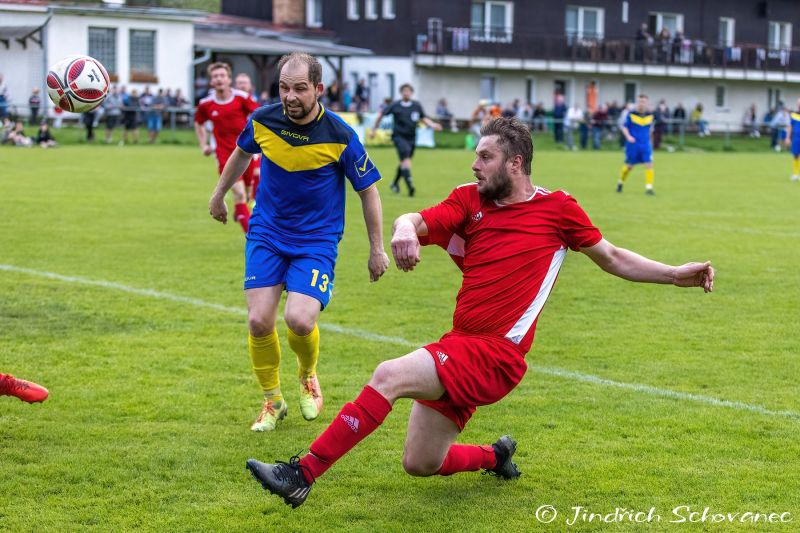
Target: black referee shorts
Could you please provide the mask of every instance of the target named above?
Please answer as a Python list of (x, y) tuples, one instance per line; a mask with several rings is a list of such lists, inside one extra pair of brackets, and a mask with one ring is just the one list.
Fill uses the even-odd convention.
[(415, 139), (410, 139), (405, 137), (397, 136), (393, 136), (392, 138), (400, 160), (402, 160), (413, 157), (414, 149), (415, 151)]

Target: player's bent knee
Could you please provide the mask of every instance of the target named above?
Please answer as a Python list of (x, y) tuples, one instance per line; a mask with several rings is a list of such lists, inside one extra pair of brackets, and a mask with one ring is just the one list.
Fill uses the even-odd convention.
[(370, 386), (385, 395), (393, 392), (394, 387), (396, 384), (396, 374), (393, 370), (393, 366), (392, 361), (384, 361), (377, 366), (369, 382)]
[(289, 313), (287, 312), (284, 317), (288, 328), (294, 333), (299, 336), (305, 336), (311, 333), (314, 329), (316, 322), (315, 317), (309, 314), (297, 313)]
[(423, 459), (415, 458), (409, 454), (404, 454), (402, 462), (404, 470), (411, 476), (420, 477), (425, 477), (435, 475), (441, 467), (441, 464), (429, 459), (425, 460)]
[(262, 337), (270, 334), (275, 328), (275, 320), (259, 315), (253, 315), (251, 314), (248, 319), (248, 325), (250, 334), (254, 337)]

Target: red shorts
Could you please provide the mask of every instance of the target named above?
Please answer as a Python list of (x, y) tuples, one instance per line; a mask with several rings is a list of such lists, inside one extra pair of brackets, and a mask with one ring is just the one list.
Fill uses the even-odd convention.
[(453, 421), (462, 430), (478, 406), (491, 404), (500, 400), (516, 387), (526, 372), (527, 366), (523, 356), (513, 343), (501, 338), (465, 334), (450, 331), (438, 341), (424, 347), (433, 357), (439, 379), (447, 392), (438, 400), (416, 400), (420, 403), (434, 409)]
[[(249, 187), (254, 184), (257, 186), (259, 177), (260, 165), (260, 159), (253, 158), (244, 173), (239, 178), (239, 180), (243, 181), (246, 187)], [(231, 154), (223, 154), (217, 153), (218, 169), (218, 173), (221, 175), (225, 165)]]

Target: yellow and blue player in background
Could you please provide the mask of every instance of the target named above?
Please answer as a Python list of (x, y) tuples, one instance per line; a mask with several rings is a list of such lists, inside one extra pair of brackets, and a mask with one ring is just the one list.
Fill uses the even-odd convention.
[(626, 179), (633, 166), (639, 164), (645, 164), (645, 180), (646, 194), (653, 195), (654, 172), (652, 158), (652, 135), (654, 123), (654, 116), (650, 111), (648, 105), (648, 97), (642, 93), (638, 98), (636, 108), (629, 113), (622, 127), (622, 131), (626, 140), (625, 151), (625, 162), (621, 170), (616, 192), (621, 193)]
[(790, 121), (785, 142), (787, 146), (790, 146), (791, 153), (793, 157), (791, 181), (796, 181), (800, 180), (800, 99), (798, 99), (796, 109), (790, 113)]

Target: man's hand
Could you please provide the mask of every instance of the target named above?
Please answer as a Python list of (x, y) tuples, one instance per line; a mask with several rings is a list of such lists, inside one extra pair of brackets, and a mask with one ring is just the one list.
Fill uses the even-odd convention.
[(223, 197), (218, 197), (214, 194), (209, 201), (209, 214), (216, 220), (224, 224), (228, 223), (227, 222), (227, 217), (228, 209)]
[(412, 227), (401, 227), (396, 230), (391, 242), (391, 246), (393, 254), (397, 267), (406, 272), (411, 271), (420, 261), (420, 245), (418, 237)]
[(635, 143), (635, 138), (631, 135), (626, 135), (626, 139), (628, 143)]
[(705, 293), (712, 292), (715, 272), (709, 261), (702, 263), (692, 262), (680, 266), (675, 269), (672, 282), (675, 286), (682, 287), (703, 287)]
[(371, 252), (368, 263), (368, 267), (370, 274), (370, 281), (373, 282), (378, 281), (381, 276), (385, 273), (389, 266), (389, 259), (387, 254), (382, 250), (374, 252)]
[(206, 144), (201, 147), (201, 150), (204, 156), (208, 156), (212, 154), (213, 150), (210, 145)]

